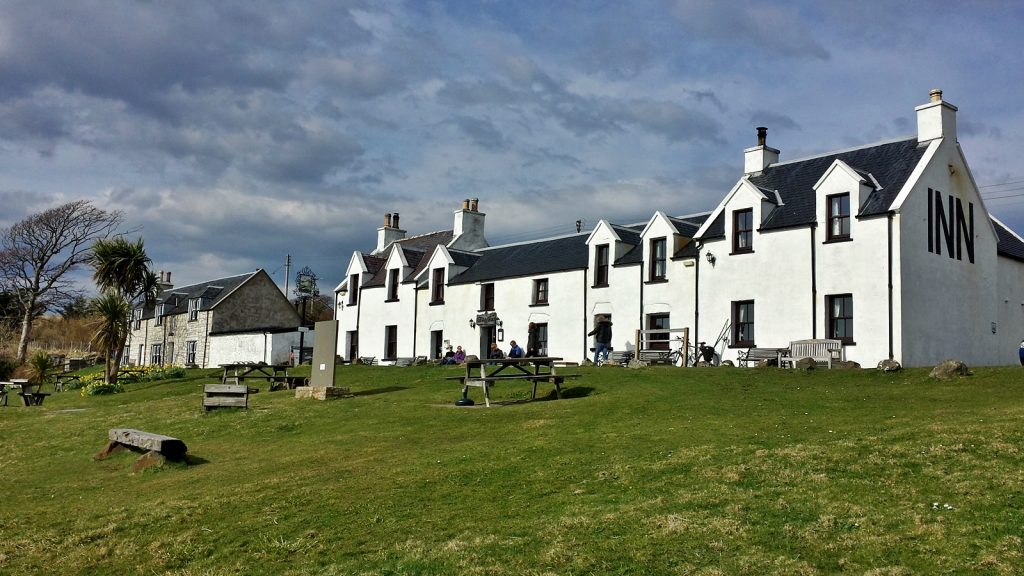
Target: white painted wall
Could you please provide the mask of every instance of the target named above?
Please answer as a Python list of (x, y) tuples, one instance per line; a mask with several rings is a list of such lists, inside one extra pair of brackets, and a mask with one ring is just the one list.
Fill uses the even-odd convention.
[[(210, 352), (207, 367), (215, 367), (222, 364), (246, 362), (264, 362), (270, 364), (277, 364), (287, 362), (293, 347), (298, 347), (300, 340), (299, 331), (276, 333), (250, 333), (210, 336), (209, 342)], [(314, 343), (314, 331), (307, 331), (303, 339), (303, 346), (310, 349)]]

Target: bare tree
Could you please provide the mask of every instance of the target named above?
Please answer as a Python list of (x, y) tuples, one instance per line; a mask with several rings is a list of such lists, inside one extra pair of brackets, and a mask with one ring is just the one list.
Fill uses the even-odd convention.
[(64, 204), (30, 216), (6, 229), (0, 230), (0, 290), (14, 294), (21, 317), (21, 333), (17, 353), (18, 362), (25, 362), (33, 321), (46, 311), (65, 303), (82, 293), (67, 274), (85, 261), (95, 240), (108, 237), (122, 221), (123, 216), (120, 211), (104, 211), (85, 199)]

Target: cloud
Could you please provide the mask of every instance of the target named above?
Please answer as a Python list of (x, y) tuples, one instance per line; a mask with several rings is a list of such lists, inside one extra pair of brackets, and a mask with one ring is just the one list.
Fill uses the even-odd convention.
[(790, 5), (753, 4), (735, 0), (676, 0), (673, 13), (683, 27), (696, 38), (726, 44), (751, 45), (756, 51), (749, 52), (748, 59), (755, 60), (769, 56), (830, 60), (831, 54), (815, 37), (815, 29), (807, 24), (807, 19)]

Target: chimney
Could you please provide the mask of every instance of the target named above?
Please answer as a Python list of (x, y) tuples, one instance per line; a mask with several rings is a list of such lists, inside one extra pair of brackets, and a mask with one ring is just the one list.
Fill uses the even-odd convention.
[(453, 239), (447, 247), (463, 250), (475, 250), (489, 246), (484, 235), (484, 226), (485, 214), (478, 211), (479, 205), (479, 199), (463, 200), (462, 209), (455, 212), (453, 232)]
[(940, 138), (949, 138), (952, 142), (957, 142), (956, 123), (956, 117), (957, 107), (942, 100), (942, 89), (932, 89), (929, 95), (929, 103), (916, 107), (918, 130), (918, 142), (926, 142)]
[(762, 171), (771, 164), (778, 162), (779, 158), (779, 150), (770, 147), (766, 145), (767, 133), (767, 127), (757, 127), (757, 139), (758, 145), (744, 150), (744, 173), (748, 175), (758, 173)]
[(372, 254), (378, 254), (383, 252), (394, 242), (405, 238), (406, 231), (399, 229), (399, 214), (397, 213), (385, 213), (384, 224), (378, 231), (378, 239), (376, 247)]
[(169, 271), (165, 273), (163, 270), (159, 271), (158, 289), (163, 292), (169, 291), (173, 288), (173, 284), (171, 282), (171, 274)]

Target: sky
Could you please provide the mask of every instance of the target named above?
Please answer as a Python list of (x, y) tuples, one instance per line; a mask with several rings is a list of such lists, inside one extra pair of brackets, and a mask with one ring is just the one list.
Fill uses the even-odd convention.
[(958, 108), (958, 137), (990, 213), (1024, 235), (1024, 128), (1023, 3), (990, 1), (741, 2), (730, 0), (545, 1), (240, 1), (6, 0), (0, 4), (0, 229), (60, 203), (87, 198), (103, 209), (122, 210), (129, 238), (142, 237), (156, 269), (171, 271), (178, 286), (265, 268), (283, 286), (286, 255), (292, 255), (291, 276), (307, 265), (319, 276), (321, 292), (328, 293), (340, 282), (354, 250), (372, 251), (385, 214), (397, 212), (410, 236), (450, 228), (464, 198), (478, 198), (491, 245), (573, 233), (578, 219), (589, 229), (602, 218), (619, 224), (646, 221), (657, 210), (677, 216), (712, 210), (742, 175), (743, 149), (756, 145), (756, 126), (768, 126), (768, 145), (780, 150), (784, 161), (916, 134), (915, 111), (936, 87)]

